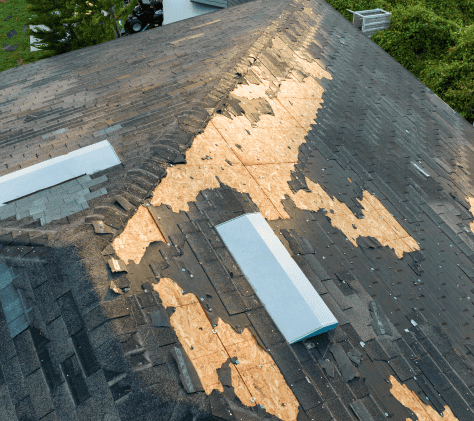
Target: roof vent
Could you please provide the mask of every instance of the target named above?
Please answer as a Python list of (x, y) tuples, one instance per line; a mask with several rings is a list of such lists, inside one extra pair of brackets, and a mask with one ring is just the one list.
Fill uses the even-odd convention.
[(376, 32), (386, 29), (390, 27), (390, 19), (391, 13), (385, 11), (382, 9), (378, 8), (376, 9), (360, 11), (354, 11), (347, 9), (349, 12), (353, 13), (353, 24), (356, 28), (361, 29), (364, 34), (370, 37)]
[(278, 238), (260, 213), (253, 213), (240, 216), (231, 220), (216, 226), (217, 231), (250, 283), (272, 319), (290, 344), (327, 331), (337, 327), (337, 320)]
[(85, 174), (92, 174), (96, 172), (104, 170), (121, 163), (112, 146), (107, 140), (106, 140), (78, 149), (67, 154), (56, 157), (16, 171), (0, 177), (0, 207), (4, 204), (43, 189), (49, 188)]

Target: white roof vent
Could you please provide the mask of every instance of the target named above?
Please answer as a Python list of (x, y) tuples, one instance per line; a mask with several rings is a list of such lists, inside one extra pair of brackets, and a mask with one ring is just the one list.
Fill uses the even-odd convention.
[(112, 146), (107, 140), (106, 140), (81, 148), (64, 155), (53, 158), (0, 177), (0, 207), (5, 203), (58, 184), (85, 174), (92, 174), (98, 171), (104, 170), (121, 163)]
[(337, 320), (278, 238), (260, 213), (253, 213), (240, 216), (215, 227), (232, 255), (254, 289), (258, 297), (277, 326), (290, 344), (327, 331), (337, 327)]

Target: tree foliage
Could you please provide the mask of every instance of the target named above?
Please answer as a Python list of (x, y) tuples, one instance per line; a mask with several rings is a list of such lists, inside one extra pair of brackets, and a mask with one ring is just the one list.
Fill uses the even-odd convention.
[(456, 37), (452, 35), (458, 28), (456, 24), (441, 18), (433, 12), (420, 5), (415, 5), (408, 8), (396, 9), (392, 14), (390, 28), (379, 32), (371, 38), (376, 43), (406, 68), (413, 73), (419, 68), (423, 67), (423, 63), (427, 60), (438, 60), (447, 49), (456, 45)]
[(74, 33), (74, 27), (63, 23), (64, 16), (72, 15), (74, 11), (70, 9), (70, 5), (64, 1), (58, 3), (54, 0), (30, 0), (29, 9), (33, 16), (27, 23), (31, 25), (44, 25), (49, 29), (43, 29), (38, 27), (34, 29), (28, 29), (26, 35), (36, 37), (41, 44), (36, 47), (45, 53), (44, 57), (53, 56), (77, 49), (72, 46), (70, 42), (67, 42), (68, 34)]
[(124, 7), (123, 0), (34, 0), (30, 0), (30, 11), (33, 16), (27, 24), (34, 25), (45, 25), (49, 30), (38, 28), (28, 30), (27, 35), (31, 35), (38, 39), (41, 44), (37, 48), (45, 53), (44, 57), (49, 57), (90, 46), (114, 39), (119, 36), (119, 28), (117, 24), (117, 19), (125, 19), (136, 4), (138, 0), (132, 0), (128, 6)]

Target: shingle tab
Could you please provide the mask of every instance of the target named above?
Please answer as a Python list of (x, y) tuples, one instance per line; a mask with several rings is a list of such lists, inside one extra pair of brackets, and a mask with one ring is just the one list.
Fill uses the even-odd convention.
[(68, 292), (58, 299), (58, 302), (63, 319), (67, 327), (69, 334), (72, 335), (78, 332), (83, 326), (83, 320), (78, 308), (73, 297), (72, 292)]
[(73, 398), (76, 405), (79, 405), (83, 402), (90, 397), (89, 392), (78, 363), (76, 357), (74, 356), (69, 358), (62, 363), (62, 368), (66, 378), (67, 383), (69, 387), (70, 392)]

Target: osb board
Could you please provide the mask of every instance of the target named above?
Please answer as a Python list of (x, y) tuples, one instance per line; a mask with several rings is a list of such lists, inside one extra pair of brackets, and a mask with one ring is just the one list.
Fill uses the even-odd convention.
[[(264, 92), (263, 97), (271, 108), (273, 115), (262, 113), (259, 116), (259, 121), (255, 123), (255, 127), (270, 129), (274, 128), (279, 129), (285, 129), (300, 128), (300, 124), (292, 116), (279, 100), (270, 98)], [(212, 123), (220, 132), (228, 130), (235, 130), (236, 127), (240, 127), (252, 131), (252, 122), (244, 115), (235, 117), (232, 119), (221, 115), (217, 115), (212, 118)], [(272, 139), (268, 138), (265, 140), (269, 143), (276, 143)], [(251, 87), (256, 85), (239, 85), (239, 86)], [(237, 142), (234, 139), (230, 139), (231, 144)], [(242, 101), (243, 97), (235, 97)], [(228, 138), (224, 137), (228, 142)]]
[[(249, 166), (249, 171), (262, 187), (267, 196), (271, 199), (279, 213), (289, 218), (283, 207), (282, 202), (286, 195), (290, 197), (298, 208), (306, 210), (317, 211), (324, 208), (333, 226), (341, 230), (356, 247), (358, 236), (370, 236), (378, 239), (382, 245), (391, 247), (400, 259), (403, 253), (419, 249), (418, 245), (383, 206), (377, 198), (364, 191), (361, 203), (364, 218), (358, 219), (346, 205), (335, 198), (331, 198), (319, 185), (306, 178), (307, 185), (311, 192), (301, 190), (294, 194), (288, 186), (290, 171), (293, 167), (292, 164), (267, 165)], [(395, 241), (400, 239), (404, 241)]]
[[(202, 134), (197, 135), (186, 155), (187, 164), (169, 167), (166, 176), (154, 191), (151, 203), (155, 206), (163, 204), (169, 205), (176, 212), (189, 210), (189, 202), (194, 202), (201, 191), (220, 187), (220, 182), (240, 192), (249, 194), (261, 213), (267, 220), (288, 219), (289, 215), (284, 209), (282, 202), (286, 195), (292, 199), (298, 208), (315, 211), (326, 209), (332, 225), (341, 230), (356, 247), (358, 236), (370, 236), (378, 239), (382, 245), (391, 247), (400, 259), (404, 253), (419, 249), (416, 242), (389, 213), (377, 198), (365, 191), (362, 202), (364, 219), (358, 219), (345, 204), (327, 194), (318, 184), (306, 179), (307, 184), (311, 192), (301, 191), (295, 194), (290, 189), (288, 183), (291, 179), (291, 172), (298, 159), (299, 149), (316, 118), (318, 110), (321, 106), (323, 90), (315, 78), (331, 78), (330, 74), (319, 67), (318, 63), (307, 61), (304, 52), (294, 52), (277, 36), (273, 41), (273, 52), (304, 73), (299, 81), (294, 72), (285, 79), (278, 80), (260, 63), (250, 68), (262, 80), (260, 84), (239, 85), (229, 96), (239, 99), (259, 100), (270, 106), (273, 114), (261, 114), (254, 124), (244, 115), (229, 118), (219, 115), (213, 117)], [(267, 90), (277, 92), (275, 97), (267, 96)], [(133, 252), (138, 261), (138, 250), (145, 251), (142, 247)], [(128, 248), (123, 240), (122, 249)]]
[[(299, 127), (290, 127), (282, 128), (275, 124), (274, 128), (268, 127), (261, 127), (246, 129), (242, 127), (229, 127), (226, 129), (218, 128), (219, 132), (227, 142), (235, 156), (240, 160), (243, 165), (254, 165), (271, 163), (290, 162), (296, 164), (298, 160), (299, 148), (307, 132), (303, 129)], [(271, 118), (271, 116), (265, 115), (265, 118)]]
[[(224, 165), (228, 166), (228, 163), (235, 164), (240, 164), (239, 159), (234, 154), (229, 151), (230, 147), (213, 124), (209, 124), (207, 127), (205, 132), (196, 136), (192, 144), (191, 148), (187, 151), (186, 156), (187, 166), (199, 166), (207, 164), (212, 165)], [(222, 119), (229, 121), (228, 117), (222, 117)]]
[[(302, 209), (306, 209), (316, 211), (322, 208), (328, 210), (326, 214), (333, 226), (339, 229), (344, 233), (354, 246), (357, 246), (357, 238), (361, 236), (376, 238), (382, 245), (391, 247), (399, 258), (402, 258), (404, 252), (410, 252), (419, 249), (419, 246), (409, 235), (390, 213), (385, 209), (378, 199), (365, 190), (363, 193), (363, 199), (359, 201), (362, 207), (364, 218), (358, 219), (344, 203), (340, 202), (335, 198), (331, 198), (318, 184), (314, 183), (310, 180), (306, 179), (308, 187), (312, 192), (301, 191), (294, 195), (290, 195), (293, 199), (296, 205)], [(402, 239), (404, 241), (395, 241)]]
[[(224, 390), (222, 385), (219, 380), (218, 375), (216, 370), (220, 368), (226, 362), (229, 357), (225, 350), (219, 348), (219, 350), (211, 354), (198, 358), (190, 359), (197, 373), (206, 394), (210, 394), (212, 390), (217, 389), (222, 392)], [(179, 324), (179, 316), (176, 320), (172, 322), (173, 327), (177, 324)], [(181, 337), (177, 336), (184, 347), (184, 342), (182, 342)]]
[[(470, 211), (473, 216), (474, 216), (474, 197), (468, 197), (467, 200), (469, 201), (470, 207)], [(474, 221), (470, 223), (470, 226), (471, 232), (474, 232)]]
[(131, 259), (134, 263), (139, 264), (148, 246), (151, 242), (158, 241), (166, 242), (162, 233), (147, 208), (140, 206), (134, 216), (128, 222), (123, 232), (113, 240), (113, 246), (118, 257), (128, 264)]
[[(403, 405), (408, 408), (414, 413), (415, 413), (419, 421), (459, 421), (454, 415), (448, 406), (445, 406), (445, 410), (441, 416), (440, 414), (429, 405), (424, 404), (413, 391), (412, 391), (405, 385), (400, 384), (394, 376), (390, 376), (390, 381), (392, 386), (390, 391), (395, 398)], [(407, 418), (407, 421), (412, 419)]]
[[(331, 74), (319, 66), (316, 62), (312, 62), (304, 58), (303, 54), (296, 50), (296, 55), (288, 45), (277, 36), (273, 39), (272, 43), (273, 49), (279, 51), (281, 56), (287, 58), (288, 56), (288, 60), (294, 62), (305, 72), (318, 79), (326, 78), (327, 79), (332, 80)], [(309, 31), (314, 34), (313, 35), (307, 34), (312, 38), (317, 31), (313, 30)], [(314, 39), (311, 40), (314, 42)]]
[(158, 284), (153, 288), (160, 294), (163, 306), (166, 308), (169, 307), (173, 307), (177, 308), (179, 307), (197, 303), (199, 302), (197, 298), (192, 294), (183, 294), (181, 289), (177, 283), (172, 280), (168, 278), (162, 278)]
[[(235, 89), (232, 91), (232, 95), (236, 97), (243, 98), (253, 99), (262, 98), (267, 98), (266, 91), (270, 88), (271, 82), (267, 80), (260, 78), (261, 83), (257, 85), (252, 83), (248, 84), (241, 84), (237, 85)], [(253, 65), (251, 68), (252, 72), (258, 67)], [(226, 117), (218, 116), (217, 117), (225, 118)]]
[(269, 409), (277, 408), (285, 411), (286, 418), (281, 419), (291, 419), (296, 420), (298, 412), (298, 407), (292, 400), (293, 395), (291, 391), (282, 376), (279, 370), (273, 362), (268, 364), (257, 365), (250, 369), (240, 373), (244, 383), (246, 384), (252, 397), (256, 398), (256, 401), (264, 406), (267, 412), (274, 413)]
[(254, 367), (257, 360), (259, 363), (259, 365), (263, 365), (273, 363), (273, 360), (269, 354), (262, 348), (258, 346), (254, 346), (255, 339), (253, 337), (252, 339), (234, 344), (225, 346), (226, 351), (230, 355), (238, 355), (239, 357), (238, 371), (241, 373)]
[(304, 98), (290, 97), (285, 98), (280, 98), (280, 102), (285, 106), (288, 111), (299, 123), (307, 132), (311, 129), (311, 124), (316, 124), (315, 119), (318, 109), (322, 107), (322, 101), (310, 100)]
[(183, 293), (179, 285), (169, 278), (161, 278), (158, 284), (154, 284), (154, 289), (159, 295), (165, 308), (171, 306), (176, 308), (175, 312), (170, 316), (170, 321), (180, 342), (188, 355), (202, 383), (205, 393), (210, 394), (215, 388), (223, 392), (223, 386), (219, 381), (217, 370), (230, 358), (237, 358), (239, 364), (231, 364), (231, 379), (235, 394), (245, 405), (252, 406), (257, 404), (265, 407), (266, 411), (286, 421), (296, 421), (297, 417), (299, 404), (270, 355), (258, 344), (247, 327), (240, 335), (229, 325), (219, 318), (217, 327), (213, 327), (197, 297), (191, 293)]
[(162, 181), (157, 189), (155, 189), (151, 202), (155, 207), (165, 203), (170, 206), (175, 213), (181, 210), (188, 211), (189, 207), (188, 202), (195, 201), (198, 194), (203, 190), (220, 187), (219, 180), (223, 183), (236, 189), (241, 192), (246, 192), (250, 194), (262, 213), (269, 219), (278, 219), (280, 215), (257, 182), (251, 175), (245, 166), (240, 164), (236, 165), (213, 165), (204, 163), (203, 165), (197, 166), (175, 166), (168, 168), (167, 176)]
[[(179, 314), (175, 317), (176, 325), (174, 326), (177, 334), (187, 346), (186, 351), (191, 360), (208, 356), (212, 356), (222, 350), (222, 344), (217, 335), (212, 333), (212, 330), (208, 329), (209, 321), (206, 314), (202, 312), (200, 302), (195, 304), (179, 307)], [(198, 336), (194, 332), (195, 329), (199, 330)], [(201, 326), (204, 329), (200, 330)]]

